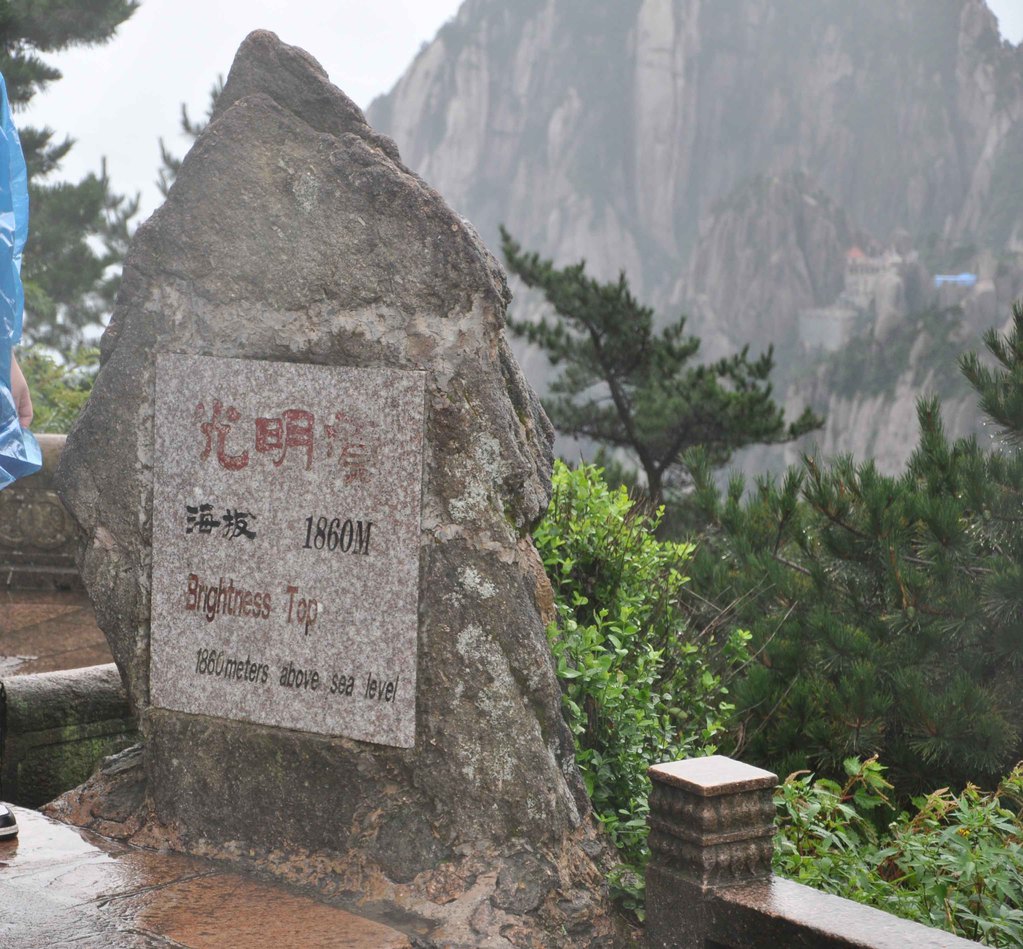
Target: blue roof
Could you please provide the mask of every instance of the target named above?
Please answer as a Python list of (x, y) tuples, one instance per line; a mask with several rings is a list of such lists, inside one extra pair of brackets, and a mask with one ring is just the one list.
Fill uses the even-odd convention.
[(968, 287), (974, 287), (979, 279), (975, 273), (964, 273), (957, 274), (943, 274), (935, 275), (934, 280), (934, 285), (936, 289), (944, 285), (950, 285)]

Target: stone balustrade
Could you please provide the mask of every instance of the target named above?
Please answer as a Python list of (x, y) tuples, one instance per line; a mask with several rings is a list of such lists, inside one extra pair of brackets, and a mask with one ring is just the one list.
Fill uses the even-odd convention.
[(111, 663), (85, 668), (26, 675), (14, 675), (0, 679), (0, 800), (29, 807), (37, 807), (85, 781), (102, 758), (120, 751), (138, 740), (136, 726), (116, 667)]
[(647, 945), (655, 949), (776, 949), (780, 947), (887, 949), (950, 949), (977, 945), (971, 941), (771, 875), (774, 817), (773, 791), (779, 779), (773, 774), (720, 755), (657, 765), (649, 770), (653, 782), (649, 816), (651, 857), (646, 876)]
[(38, 435), (43, 457), (43, 468), (39, 473), (17, 482), (0, 492), (0, 589), (66, 589), (81, 588), (81, 583), (75, 563), (74, 543), (75, 526), (56, 493), (53, 482), (53, 475), (65, 441), (65, 435)]

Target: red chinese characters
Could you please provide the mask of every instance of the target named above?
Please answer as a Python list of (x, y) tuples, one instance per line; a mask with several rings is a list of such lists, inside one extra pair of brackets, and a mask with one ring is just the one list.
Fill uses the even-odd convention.
[(260, 417), (255, 420), (255, 447), (257, 452), (278, 452), (278, 456), (272, 462), (278, 467), (283, 464), (289, 448), (304, 449), (306, 457), (305, 469), (309, 470), (312, 464), (313, 452), (313, 437), (315, 417), (312, 413), (298, 409), (288, 409), (283, 411), (281, 417)]
[(356, 482), (367, 482), (369, 478), (369, 470), (373, 459), (368, 443), (362, 439), (364, 424), (340, 411), (335, 413), (334, 424), (324, 423), (324, 436), (328, 439), (327, 458), (333, 458), (336, 448), (339, 466), (345, 469), (344, 481), (347, 485)]
[(226, 405), (216, 399), (208, 419), (204, 401), (197, 404), (193, 416), (204, 439), (199, 457), (204, 461), (215, 453), (217, 462), (225, 470), (236, 471), (246, 468), (250, 461), (250, 449), (232, 452), (228, 447), (237, 448), (250, 443), (256, 455), (271, 455), (273, 465), (278, 468), (285, 464), (290, 452), (299, 459), (305, 470), (311, 470), (318, 445), (323, 444), (322, 456), (329, 459), (337, 458), (337, 465), (344, 470), (344, 484), (368, 483), (376, 460), (373, 440), (366, 435), (366, 430), (375, 426), (341, 411), (334, 412), (333, 423), (322, 423), (320, 442), (316, 440), (317, 425), (314, 413), (298, 408), (284, 409), (279, 416), (258, 417), (247, 424), (243, 423), (241, 413), (232, 405)]
[[(236, 408), (229, 406), (225, 409), (220, 400), (214, 400), (211, 419), (202, 423), (199, 427), (205, 438), (205, 446), (199, 457), (204, 461), (209, 457), (215, 438), (217, 462), (224, 468), (233, 471), (241, 470), (247, 466), (249, 459), (248, 450), (232, 455), (227, 453), (226, 442), (232, 426), (242, 418)], [(197, 421), (204, 419), (206, 411), (204, 404), (199, 402), (192, 417)]]

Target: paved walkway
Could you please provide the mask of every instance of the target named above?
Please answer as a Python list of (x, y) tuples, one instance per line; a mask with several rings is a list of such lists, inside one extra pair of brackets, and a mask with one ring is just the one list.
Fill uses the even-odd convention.
[(108, 663), (113, 660), (104, 636), (97, 626), (91, 605), (84, 592), (46, 591), (12, 591), (0, 590), (0, 676), (61, 670)]
[[(311, 896), (233, 870), (227, 866), (177, 854), (136, 849), (60, 823), (32, 810), (14, 808), (21, 829), (18, 838), (0, 841), (0, 946), (4, 949), (40, 949), (45, 946), (81, 949), (226, 949), (411, 949), (410, 938), (394, 929), (321, 902)], [(18, 592), (0, 591), (0, 677), (111, 663), (111, 653), (84, 592)]]
[(77, 949), (242, 949), (412, 949), (408, 936), (381, 924), (325, 904), (292, 889), (264, 882), (221, 865), (187, 856), (134, 849), (54, 821), (34, 811), (15, 808), (21, 834), (13, 840), (0, 841), (0, 945), (6, 949), (72, 948)]

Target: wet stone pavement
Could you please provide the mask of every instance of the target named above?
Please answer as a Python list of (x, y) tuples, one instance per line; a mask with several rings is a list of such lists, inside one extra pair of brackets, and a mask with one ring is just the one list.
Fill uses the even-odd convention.
[(94, 613), (86, 594), (80, 591), (18, 591), (0, 590), (0, 679), (7, 675), (55, 671), (109, 663), (113, 661), (107, 642), (96, 624)]
[[(240, 873), (227, 866), (182, 855), (133, 848), (60, 823), (32, 810), (14, 807), (20, 829), (18, 838), (0, 841), (0, 948), (5, 949), (34, 949), (66, 947), (77, 949), (123, 949), (177, 947), (192, 949), (276, 949), (333, 947), (359, 949), (397, 949), (412, 946), (407, 936), (378, 922), (368, 920), (290, 889)], [(113, 658), (84, 592), (48, 591), (0, 591), (0, 678), (110, 663)]]
[(77, 949), (132, 949), (136, 947), (187, 947), (191, 949), (289, 949), (411, 949), (409, 938), (398, 931), (286, 888), (232, 871), (229, 867), (187, 856), (132, 848), (56, 822), (34, 811), (15, 808), (21, 834), (13, 840), (0, 841), (0, 945), (6, 949), (40, 949), (44, 947), (73, 947)]

